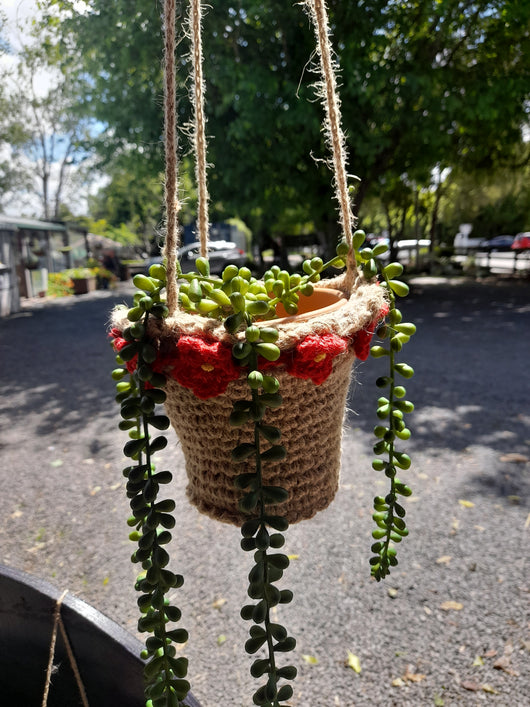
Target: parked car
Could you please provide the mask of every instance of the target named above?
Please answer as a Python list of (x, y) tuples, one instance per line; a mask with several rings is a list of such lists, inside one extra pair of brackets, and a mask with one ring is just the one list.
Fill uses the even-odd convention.
[(530, 249), (530, 232), (523, 232), (518, 234), (517, 234), (511, 246), (512, 250), (521, 250)]
[(514, 236), (506, 235), (500, 235), (490, 239), (481, 241), (479, 245), (479, 249), (485, 251), (494, 252), (505, 251), (509, 251), (511, 248), (514, 240)]
[[(243, 250), (239, 249), (235, 243), (227, 241), (210, 241), (208, 247), (208, 256), (210, 264), (210, 270), (212, 274), (220, 274), (228, 264), (234, 264), (241, 267), (247, 264), (249, 260), (247, 255)], [(195, 261), (200, 255), (200, 244), (195, 242), (184, 246), (178, 250), (178, 259), (181, 265), (182, 272), (186, 273), (195, 270)], [(151, 264), (160, 263), (164, 260), (160, 255), (149, 259), (146, 263), (145, 270), (147, 274)]]

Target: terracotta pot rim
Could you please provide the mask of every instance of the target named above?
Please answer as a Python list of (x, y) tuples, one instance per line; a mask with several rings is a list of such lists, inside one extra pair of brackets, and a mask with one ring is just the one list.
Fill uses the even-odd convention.
[(336, 289), (324, 287), (315, 287), (313, 294), (307, 297), (301, 296), (300, 301), (304, 298), (308, 303), (312, 298), (319, 299), (331, 300), (331, 302), (322, 306), (318, 306), (313, 309), (296, 314), (262, 322), (255, 322), (259, 326), (275, 326), (290, 323), (307, 321), (321, 315), (328, 314), (342, 307), (347, 303), (347, 299), (345, 295), (342, 291)]

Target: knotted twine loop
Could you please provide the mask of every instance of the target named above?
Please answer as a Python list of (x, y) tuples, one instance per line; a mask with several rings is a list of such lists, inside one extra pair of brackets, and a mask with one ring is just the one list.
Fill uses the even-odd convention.
[(304, 0), (305, 8), (311, 19), (314, 27), (322, 77), (322, 82), (320, 92), (326, 115), (323, 126), (328, 144), (332, 151), (335, 195), (340, 207), (340, 221), (345, 239), (349, 247), (345, 285), (351, 291), (354, 285), (355, 278), (359, 276), (356, 264), (352, 241), (352, 231), (355, 225), (355, 220), (348, 188), (346, 166), (347, 158), (346, 141), (341, 125), (340, 99), (338, 94), (335, 68), (332, 53), (328, 15), (325, 0)]
[(58, 628), (60, 629), (67, 653), (76, 681), (80, 695), (83, 707), (89, 707), (85, 689), (82, 680), (73, 651), (71, 647), (61, 615), (62, 602), (68, 593), (66, 589), (57, 600), (54, 612), (54, 622), (51, 639), (45, 685), (42, 703), (42, 707), (46, 707), (48, 699), (49, 690), (51, 685), (51, 677), (55, 652), (57, 633)]
[[(164, 56), (165, 92), (164, 112), (165, 120), (165, 194), (166, 216), (166, 239), (164, 252), (167, 260), (167, 304), (171, 316), (177, 311), (178, 301), (176, 276), (177, 270), (178, 224), (178, 214), (180, 207), (178, 196), (178, 175), (175, 78), (175, 0), (165, 0), (165, 52)], [(201, 23), (202, 13), (201, 0), (191, 0), (189, 10), (188, 23), (191, 40), (192, 76), (192, 102), (194, 109), (193, 139), (196, 162), (195, 170), (198, 192), (198, 214), (197, 223), (201, 257), (207, 257), (209, 221), (208, 216), (208, 201), (205, 124), (204, 99), (204, 83), (202, 67), (202, 40)]]

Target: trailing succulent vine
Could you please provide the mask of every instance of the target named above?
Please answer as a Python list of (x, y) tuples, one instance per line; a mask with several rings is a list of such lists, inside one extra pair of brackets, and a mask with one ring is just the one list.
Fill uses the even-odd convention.
[[(280, 550), (284, 546), (288, 520), (273, 508), (289, 499), (286, 489), (264, 483), (266, 464), (282, 460), (288, 452), (281, 443), (281, 429), (263, 420), (267, 412), (282, 406), (279, 380), (263, 368), (263, 362), (275, 362), (280, 356), (274, 319), (280, 302), (288, 315), (297, 313), (300, 295), (310, 295), (324, 270), (330, 267), (343, 268), (349, 245), (342, 241), (337, 247), (337, 255), (325, 264), (319, 257), (303, 262), (303, 274), (290, 274), (275, 265), (258, 281), (247, 267), (227, 266), (220, 277), (211, 276), (207, 258), (196, 259), (196, 272), (183, 274), (178, 266), (180, 308), (188, 312), (223, 321), (226, 331), (233, 336), (232, 357), (246, 372), (248, 396), (234, 401), (229, 421), (232, 427), (254, 426), (249, 439), (232, 449), (232, 462), (245, 465), (233, 483), (242, 493), (239, 509), (249, 517), (241, 526), (241, 549), (254, 553), (254, 563), (248, 576), (248, 597), (256, 602), (242, 606), (242, 619), (252, 622), (244, 649), (250, 656), (263, 649), (266, 656), (255, 659), (251, 667), (252, 677), (267, 679), (253, 694), (253, 704), (269, 707), (281, 707), (293, 694), (292, 687), (279, 681), (294, 679), (298, 670), (292, 665), (278, 666), (277, 654), (293, 651), (296, 643), (282, 624), (273, 621), (271, 611), (277, 605), (291, 603), (293, 592), (276, 587), (290, 561)], [(122, 418), (119, 427), (130, 435), (123, 451), (132, 463), (124, 469), (132, 513), (130, 539), (139, 544), (131, 559), (143, 567), (136, 584), (140, 611), (139, 630), (148, 633), (144, 652), (147, 707), (179, 707), (190, 689), (187, 677), (187, 659), (176, 656), (175, 643), (186, 643), (188, 635), (185, 629), (168, 627), (182, 618), (180, 610), (168, 602), (167, 593), (182, 586), (183, 577), (168, 570), (169, 554), (164, 547), (171, 539), (175, 502), (159, 498), (161, 487), (172, 480), (170, 471), (156, 472), (153, 456), (167, 445), (165, 436), (150, 436), (169, 427), (169, 419), (155, 410), (166, 399), (164, 374), (156, 369), (157, 349), (148, 332), (150, 318), (163, 319), (169, 316), (163, 293), (167, 274), (162, 264), (150, 267), (149, 276), (137, 275), (133, 306), (127, 310), (128, 326), (113, 335), (119, 368), (113, 371)], [(397, 468), (406, 469), (411, 465), (407, 454), (396, 449), (396, 441), (410, 438), (403, 416), (414, 408), (405, 398), (405, 387), (396, 383), (396, 375), (409, 379), (414, 373), (409, 365), (396, 361), (396, 355), (415, 332), (414, 325), (402, 322), (395, 298), (407, 295), (407, 285), (397, 279), (404, 269), (397, 263), (383, 264), (378, 258), (388, 249), (383, 245), (361, 249), (366, 234), (357, 230), (353, 238), (356, 261), (368, 281), (380, 276), (381, 286), (386, 288), (389, 310), (386, 322), (379, 324), (378, 337), (389, 340), (389, 346), (374, 345), (371, 350), (373, 357), (388, 357), (389, 373), (377, 379), (377, 387), (389, 389), (385, 397), (379, 397), (377, 415), (383, 423), (374, 429), (377, 440), (373, 451), (380, 457), (371, 464), (376, 471), (384, 471), (390, 482), (389, 494), (375, 499), (372, 575), (380, 581), (397, 562), (395, 546), (408, 532), (404, 521), (405, 511), (397, 497), (410, 495), (410, 489), (396, 477)]]
[[(375, 496), (373, 519), (378, 527), (371, 532), (375, 541), (371, 548), (373, 555), (370, 559), (371, 574), (378, 582), (390, 574), (390, 568), (398, 564), (395, 545), (408, 535), (408, 529), (404, 520), (406, 511), (397, 498), (410, 496), (413, 491), (397, 477), (397, 469), (408, 470), (412, 462), (408, 454), (395, 448), (397, 440), (408, 440), (411, 435), (403, 417), (414, 410), (414, 404), (405, 398), (406, 388), (397, 381), (397, 376), (408, 379), (414, 375), (413, 367), (403, 362), (397, 362), (396, 356), (416, 331), (415, 325), (409, 322), (402, 322), (402, 315), (396, 304), (396, 297), (405, 297), (409, 291), (408, 285), (397, 279), (403, 272), (403, 266), (395, 261), (385, 266), (379, 258), (389, 250), (386, 244), (378, 244), (373, 248), (361, 248), (357, 254), (357, 260), (366, 278), (379, 274), (381, 278), (381, 286), (386, 288), (389, 307), (387, 319), (377, 329), (378, 338), (389, 341), (387, 346), (376, 344), (371, 347), (371, 355), (375, 358), (388, 357), (388, 374), (376, 380), (377, 388), (388, 389), (387, 395), (378, 398), (377, 416), (382, 423), (375, 426), (374, 433), (377, 440), (373, 447), (374, 453), (379, 456), (371, 463), (374, 470), (384, 472), (391, 484), (387, 496)], [(354, 246), (359, 249), (365, 238), (364, 232), (357, 231), (354, 236)]]
[(162, 319), (169, 313), (160, 295), (165, 283), (165, 269), (161, 266), (153, 266), (152, 277), (136, 276), (134, 284), (143, 289), (135, 294), (134, 305), (127, 314), (130, 323), (113, 343), (118, 351), (116, 359), (120, 367), (113, 371), (112, 376), (117, 382), (117, 401), (121, 407), (120, 429), (128, 431), (129, 440), (124, 447), (124, 453), (131, 461), (131, 465), (124, 468), (123, 473), (127, 480), (126, 490), (132, 513), (127, 524), (133, 528), (129, 538), (139, 544), (131, 558), (134, 563), (140, 563), (144, 571), (137, 577), (136, 588), (140, 595), (137, 602), (142, 615), (138, 622), (138, 631), (149, 633), (142, 656), (146, 661), (144, 671), (146, 704), (150, 707), (178, 707), (190, 689), (188, 681), (184, 679), (187, 673), (187, 658), (176, 656), (175, 643), (185, 643), (188, 639), (187, 631), (180, 628), (169, 628), (168, 623), (180, 621), (181, 611), (167, 600), (167, 593), (183, 585), (183, 576), (168, 570), (169, 554), (164, 547), (171, 539), (170, 529), (175, 525), (174, 516), (175, 502), (170, 499), (159, 500), (160, 487), (169, 483), (173, 477), (169, 471), (156, 472), (153, 455), (167, 446), (167, 440), (164, 436), (152, 437), (150, 432), (169, 428), (169, 418), (156, 412), (156, 405), (165, 402), (165, 376), (152, 368), (158, 354), (147, 333), (149, 317)]
[[(267, 673), (269, 679), (253, 695), (254, 704), (278, 707), (282, 701), (291, 698), (293, 691), (290, 685), (277, 686), (280, 679), (293, 679), (297, 672), (294, 666), (277, 667), (275, 653), (292, 651), (297, 643), (282, 625), (271, 620), (271, 609), (279, 604), (288, 604), (292, 599), (292, 592), (286, 589), (280, 590), (274, 585), (282, 576), (289, 563), (288, 557), (282, 553), (269, 551), (281, 548), (285, 541), (282, 532), (288, 529), (288, 521), (280, 515), (275, 515), (266, 508), (287, 500), (289, 493), (280, 486), (265, 485), (262, 474), (263, 465), (286, 458), (286, 448), (280, 444), (281, 432), (278, 427), (262, 423), (267, 408), (278, 408), (282, 403), (278, 378), (259, 372), (259, 354), (267, 360), (276, 360), (281, 352), (275, 344), (279, 332), (270, 326), (262, 328), (252, 325), (252, 319), (249, 315), (245, 332), (245, 342), (234, 346), (233, 354), (249, 371), (247, 380), (251, 395), (250, 399), (236, 400), (229, 421), (235, 427), (251, 421), (254, 427), (254, 442), (241, 443), (233, 449), (232, 458), (235, 462), (253, 461), (251, 470), (236, 477), (234, 481), (237, 488), (246, 491), (239, 504), (242, 511), (253, 516), (243, 523), (241, 546), (245, 551), (254, 551), (254, 565), (249, 574), (248, 596), (258, 603), (245, 605), (241, 611), (242, 618), (253, 622), (245, 647), (246, 653), (253, 654), (265, 646), (268, 658), (254, 660), (250, 672), (256, 679)], [(262, 439), (272, 445), (262, 452)], [(270, 534), (269, 528), (277, 531)]]

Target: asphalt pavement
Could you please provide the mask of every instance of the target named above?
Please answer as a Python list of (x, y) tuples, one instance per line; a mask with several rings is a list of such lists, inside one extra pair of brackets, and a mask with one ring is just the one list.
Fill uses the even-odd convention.
[[(359, 364), (349, 400), (340, 491), (329, 509), (288, 530), (286, 552), (293, 557), (282, 584), (294, 590), (295, 602), (281, 609), (281, 620), (298, 641), (293, 660), (300, 670), (291, 707), (403, 707), (492, 705), (526, 707), (530, 704), (528, 535), (530, 531), (530, 282), (492, 279), (483, 282), (417, 278), (402, 309), (419, 330), (404, 353), (417, 372), (407, 386), (416, 409), (409, 422), (414, 434), (407, 446), (414, 464), (402, 477), (414, 488), (407, 504), (410, 535), (398, 550), (399, 564), (382, 584), (369, 578), (372, 497), (384, 490), (384, 479), (371, 469), (371, 430), (375, 423), (376, 377), (382, 373), (380, 360)], [(0, 519), (0, 561), (38, 576), (81, 597), (134, 633), (136, 624), (135, 568), (128, 560), (133, 548), (125, 521), (129, 513), (122, 474), (124, 434), (116, 428), (119, 420), (110, 373), (114, 359), (105, 334), (110, 311), (117, 302), (130, 301), (132, 289), (122, 285), (120, 290), (55, 300), (33, 300), (19, 313), (0, 321), (0, 483), (3, 513)], [(173, 568), (186, 576), (185, 584), (174, 596), (191, 637), (183, 652), (189, 657), (191, 688), (204, 707), (249, 707), (254, 686), (243, 646), (248, 626), (238, 616), (245, 599), (250, 557), (239, 549), (239, 531), (199, 515), (186, 501), (183, 458), (173, 433), (162, 455), (159, 468), (171, 468), (178, 521), (172, 544)]]

